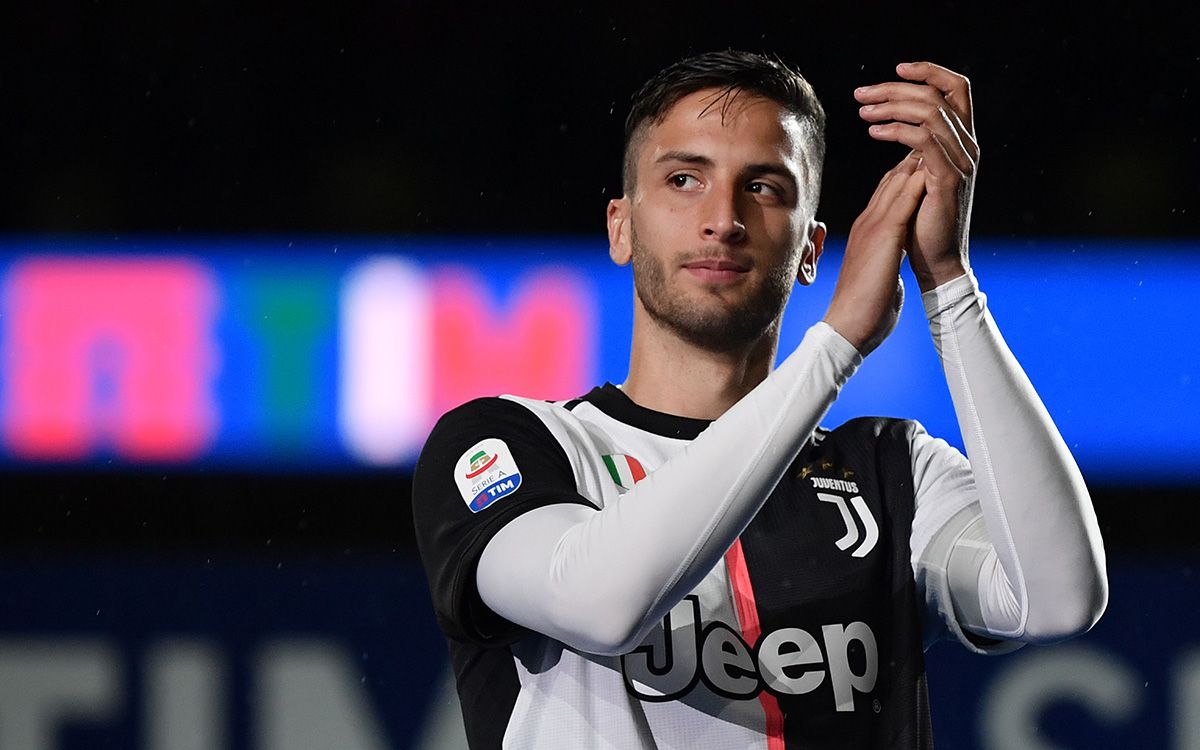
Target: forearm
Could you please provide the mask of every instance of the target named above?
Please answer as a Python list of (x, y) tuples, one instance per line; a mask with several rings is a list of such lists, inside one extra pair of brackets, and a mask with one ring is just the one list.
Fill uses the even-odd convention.
[(994, 550), (984, 550), (968, 533), (950, 559), (948, 574), (952, 594), (978, 622), (970, 625), (998, 638), (1034, 641), (1056, 640), (1088, 629), (1103, 612), (1107, 599), (1104, 551), (1091, 501), (1076, 463), (1029, 380), (1004, 341), (985, 303), (970, 273), (923, 294), (933, 337), (942, 361), (975, 480), (986, 536)]
[(619, 653), (631, 647), (712, 569), (764, 502), (861, 360), (857, 350), (828, 325), (820, 322), (808, 331), (801, 345), (776, 370), (679, 453), (600, 511), (574, 506), (547, 506), (514, 519), (493, 537), (483, 553), (476, 577), (483, 602), (506, 618), (590, 653)]

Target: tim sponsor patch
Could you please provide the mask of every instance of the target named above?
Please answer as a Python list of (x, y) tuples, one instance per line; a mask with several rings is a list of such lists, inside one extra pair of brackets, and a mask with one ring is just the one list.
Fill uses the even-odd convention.
[(455, 468), (455, 480), (465, 502), (472, 512), (479, 512), (495, 502), (515, 492), (521, 486), (521, 476), (512, 454), (505, 442), (497, 438), (489, 438), (479, 442), (460, 457)]

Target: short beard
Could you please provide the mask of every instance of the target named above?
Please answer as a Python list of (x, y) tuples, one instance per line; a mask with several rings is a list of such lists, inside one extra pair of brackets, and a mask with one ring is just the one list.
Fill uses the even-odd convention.
[(715, 352), (727, 352), (750, 346), (769, 333), (774, 332), (790, 295), (795, 277), (793, 261), (774, 269), (765, 277), (760, 289), (732, 307), (699, 307), (666, 292), (667, 271), (664, 262), (656, 260), (639, 241), (636, 229), (631, 225), (632, 260), (635, 290), (645, 310), (651, 318), (696, 347)]

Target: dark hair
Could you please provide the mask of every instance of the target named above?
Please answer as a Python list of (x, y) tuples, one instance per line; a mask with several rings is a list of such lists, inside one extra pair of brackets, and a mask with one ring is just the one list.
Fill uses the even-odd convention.
[(808, 178), (814, 205), (818, 194), (825, 149), (825, 113), (810, 84), (797, 72), (777, 57), (735, 50), (705, 53), (681, 60), (660, 71), (643, 85), (632, 98), (632, 106), (626, 121), (622, 181), (625, 194), (631, 194), (636, 184), (636, 151), (641, 137), (650, 126), (662, 122), (671, 108), (683, 97), (705, 88), (718, 88), (724, 90), (712, 104), (720, 102), (722, 117), (737, 94), (744, 91), (773, 101), (809, 125)]

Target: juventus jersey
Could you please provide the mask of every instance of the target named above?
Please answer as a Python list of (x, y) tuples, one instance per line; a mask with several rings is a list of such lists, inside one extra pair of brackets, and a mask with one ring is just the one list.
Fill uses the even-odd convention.
[(516, 516), (550, 503), (579, 502), (601, 509), (706, 429), (708, 421), (666, 415), (637, 406), (617, 387), (607, 384), (572, 402), (549, 403), (509, 396), (475, 400), (443, 416), (431, 434), (417, 466), (414, 483), (414, 512), (421, 555), (428, 575), (436, 616), (447, 638), (472, 748), (562, 748), (921, 748), (932, 747), (922, 648), (923, 602), (915, 587), (910, 545), (915, 505), (910, 450), (915, 422), (881, 418), (854, 419), (833, 430), (817, 429), (744, 532), (707, 576), (630, 652), (617, 657), (588, 654), (504, 620), (482, 603), (474, 581), (481, 554), (491, 537)]

